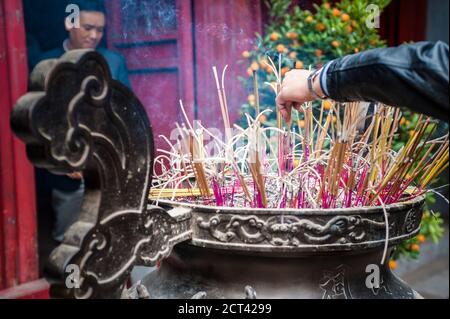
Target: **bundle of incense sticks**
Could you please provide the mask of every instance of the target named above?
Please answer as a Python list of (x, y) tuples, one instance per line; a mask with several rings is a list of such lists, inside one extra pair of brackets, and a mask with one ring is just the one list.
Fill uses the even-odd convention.
[[(310, 102), (293, 114), (297, 121), (283, 124), (279, 115), (276, 127), (261, 126), (259, 118), (271, 110), (260, 111), (259, 97), (256, 102), (257, 118), (247, 115), (248, 128), (236, 126), (232, 135), (224, 84), (226, 67), (222, 75), (222, 86), (219, 82), (217, 68), (213, 69), (219, 96), (219, 103), (225, 129), (229, 131), (224, 142), (199, 123), (195, 129), (187, 117), (181, 100), (180, 105), (185, 121), (177, 126), (179, 137), (175, 143), (164, 137), (171, 150), (159, 150), (162, 154), (154, 160), (161, 173), (155, 174), (151, 197), (154, 201), (165, 198), (216, 206), (263, 208), (338, 208), (386, 205), (410, 199), (424, 194), (431, 183), (449, 165), (449, 134), (436, 138), (435, 133), (438, 124), (429, 118), (420, 117), (417, 125), (410, 133), (409, 139), (397, 152), (393, 149), (401, 113), (400, 109), (380, 104), (376, 105), (373, 114), (366, 114), (367, 108), (358, 103), (332, 104), (331, 109), (324, 107), (325, 103), (316, 111)], [(206, 135), (214, 147), (206, 147), (204, 141)], [(275, 93), (279, 89), (280, 81), (273, 88)], [(260, 96), (255, 83), (255, 97)], [(207, 154), (211, 150), (216, 150), (216, 154)], [(269, 59), (276, 73), (273, 62)], [(361, 127), (364, 122), (369, 124)]]

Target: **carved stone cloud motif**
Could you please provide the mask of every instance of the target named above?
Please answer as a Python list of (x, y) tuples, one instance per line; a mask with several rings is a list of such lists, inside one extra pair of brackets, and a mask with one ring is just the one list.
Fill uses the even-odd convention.
[[(85, 182), (86, 190), (79, 219), (66, 233), (63, 243), (51, 253), (48, 270), (55, 278), (56, 284), (52, 285), (51, 294), (56, 297), (95, 298), (118, 298), (132, 268), (135, 264), (154, 265), (156, 261), (168, 256), (173, 244), (190, 238), (189, 222), (190, 210), (173, 210), (168, 212), (158, 207), (147, 207), (147, 198), (150, 188), (154, 154), (154, 145), (151, 127), (143, 106), (129, 89), (111, 78), (109, 69), (102, 55), (90, 50), (75, 50), (65, 54), (61, 59), (45, 61), (38, 65), (32, 75), (32, 91), (19, 100), (11, 116), (11, 124), (14, 131), (26, 144), (28, 157), (37, 166), (59, 174), (82, 171)], [(80, 267), (79, 289), (69, 289), (65, 286), (66, 268), (70, 263)]]

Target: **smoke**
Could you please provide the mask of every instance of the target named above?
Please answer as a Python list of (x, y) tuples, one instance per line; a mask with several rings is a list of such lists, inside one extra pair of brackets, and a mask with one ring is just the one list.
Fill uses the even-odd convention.
[[(177, 19), (179, 12), (176, 6), (175, 0), (167, 0), (163, 1), (159, 0), (146, 1), (134, 0), (123, 0), (121, 3), (123, 34), (124, 40), (136, 33), (136, 30), (144, 31), (145, 35), (157, 36), (172, 31), (176, 31), (177, 27)], [(236, 41), (236, 45), (240, 47), (247, 47), (254, 44), (254, 39), (246, 37), (243, 29), (238, 27), (234, 29), (225, 23), (195, 23), (195, 31), (196, 35), (205, 35), (223, 42), (233, 39)]]
[(178, 11), (176, 8), (175, 0), (162, 1), (158, 0), (147, 1), (131, 0), (121, 0), (122, 8), (121, 6), (122, 15), (123, 35), (125, 39), (134, 34), (137, 30), (144, 31), (145, 35), (157, 36), (171, 31), (175, 31), (177, 24), (177, 17)]

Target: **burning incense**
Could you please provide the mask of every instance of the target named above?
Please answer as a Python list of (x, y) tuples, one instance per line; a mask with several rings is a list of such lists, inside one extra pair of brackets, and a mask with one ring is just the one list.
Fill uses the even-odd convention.
[[(214, 66), (213, 71), (216, 83), (223, 123), (227, 132), (226, 141), (222, 141), (199, 123), (195, 129), (187, 116), (181, 100), (180, 105), (184, 119), (177, 127), (180, 137), (174, 146), (167, 138), (163, 137), (171, 150), (159, 150), (162, 154), (155, 159), (155, 164), (162, 168), (155, 175), (151, 198), (177, 198), (207, 205), (262, 208), (339, 208), (369, 206), (384, 206), (424, 194), (431, 183), (449, 164), (449, 135), (435, 139), (436, 125), (430, 118), (421, 117), (405, 145), (398, 152), (392, 149), (401, 116), (400, 109), (377, 104), (373, 115), (367, 115), (367, 105), (360, 103), (331, 104), (325, 110), (324, 103), (316, 113), (311, 104), (304, 105), (296, 115), (297, 123), (286, 123), (287, 131), (283, 126), (281, 114), (277, 112), (277, 127), (262, 126), (259, 118), (270, 110), (260, 111), (258, 77), (254, 72), (256, 107), (256, 117), (246, 114), (248, 127), (244, 128), (235, 125), (236, 134), (232, 136), (225, 90), (226, 67), (223, 71), (221, 84), (217, 70)], [(280, 70), (269, 57), (267, 63), (277, 77), (277, 83), (271, 86), (276, 94), (281, 86)], [(204, 143), (205, 133), (212, 139), (218, 154), (210, 155)], [(370, 124), (364, 129), (361, 124), (370, 119)]]

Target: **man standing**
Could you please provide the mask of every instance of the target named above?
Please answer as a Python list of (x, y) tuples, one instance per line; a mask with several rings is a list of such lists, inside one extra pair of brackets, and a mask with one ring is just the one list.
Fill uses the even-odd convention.
[[(121, 54), (99, 47), (104, 35), (106, 22), (106, 15), (102, 1), (90, 0), (70, 0), (71, 3), (79, 8), (79, 24), (75, 24), (68, 16), (65, 21), (65, 27), (68, 33), (68, 38), (62, 43), (60, 47), (45, 53), (40, 58), (40, 60), (59, 58), (67, 52), (76, 49), (93, 49), (100, 53), (106, 60), (109, 66), (113, 78), (130, 88), (130, 84), (125, 59)], [(61, 242), (67, 229), (77, 220), (79, 214), (84, 193), (84, 184), (82, 174), (77, 172), (67, 175), (55, 175), (45, 170), (38, 170), (36, 176), (39, 187), (44, 184), (52, 188), (51, 193), (51, 205), (55, 215), (55, 224), (52, 235), (54, 240)]]
[(102, 54), (108, 63), (113, 79), (117, 80), (130, 87), (125, 59), (121, 54), (99, 47), (99, 45), (103, 38), (106, 24), (106, 16), (103, 4), (100, 1), (92, 0), (69, 1), (80, 8), (79, 23), (79, 28), (74, 24), (68, 16), (65, 21), (65, 27), (68, 33), (68, 38), (64, 41), (60, 47), (43, 54), (40, 60), (58, 58), (68, 51), (76, 49), (93, 49)]

